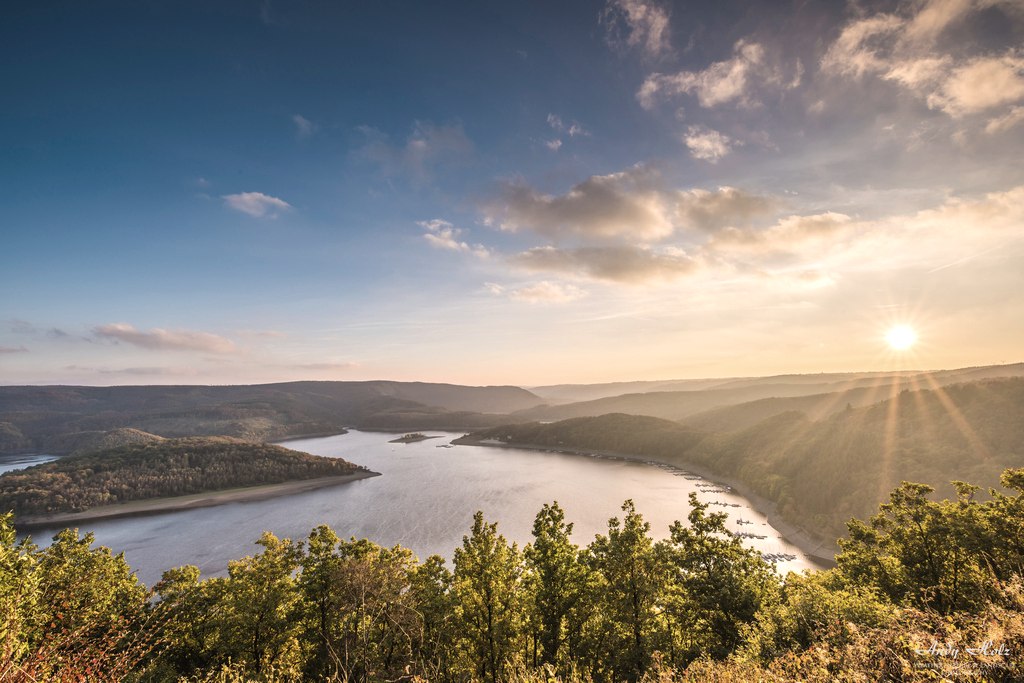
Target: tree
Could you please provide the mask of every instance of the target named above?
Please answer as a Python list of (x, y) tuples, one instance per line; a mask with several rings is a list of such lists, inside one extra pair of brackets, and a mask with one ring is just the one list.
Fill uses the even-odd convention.
[(924, 484), (904, 482), (890, 495), (890, 502), (880, 506), (880, 512), (867, 523), (855, 519), (848, 522), (849, 538), (839, 540), (842, 551), (837, 560), (840, 571), (852, 583), (876, 587), (891, 600), (933, 609), (944, 615), (961, 610), (978, 611), (994, 594), (995, 584), (989, 580), (991, 569), (984, 564), (986, 557), (981, 548), (992, 548), (992, 558), (999, 553), (994, 548), (1005, 545), (991, 535), (991, 505), (983, 506), (972, 497), (978, 488), (961, 482), (953, 482), (958, 494), (957, 500), (936, 502), (927, 498), (934, 489)]
[(410, 576), (410, 596), (419, 613), (421, 624), (421, 635), (417, 667), (428, 680), (451, 680), (452, 658), (456, 636), (456, 604), (452, 593), (453, 575), (445, 566), (445, 559), (438, 555), (432, 555), (421, 564), (415, 567)]
[(720, 659), (734, 652), (742, 642), (742, 629), (764, 605), (777, 600), (779, 581), (773, 569), (756, 551), (744, 547), (738, 538), (729, 533), (725, 525), (725, 513), (708, 513), (709, 504), (699, 502), (695, 494), (691, 493), (689, 499), (691, 510), (688, 516), (688, 526), (677, 522), (670, 527), (670, 542), (658, 545), (670, 572), (671, 598), (667, 600), (666, 611), (674, 624), (673, 650), (677, 642), (682, 645), (681, 651), (674, 653), (676, 663), (685, 664), (702, 655)]
[(280, 539), (266, 531), (256, 543), (264, 548), (263, 553), (228, 562), (228, 577), (222, 584), (223, 591), (215, 608), (216, 621), (221, 637), (219, 648), (220, 660), (230, 659), (243, 662), (246, 668), (257, 675), (269, 668), (289, 667), (295, 654), (297, 629), (291, 614), (298, 597), (293, 574), (299, 563), (302, 549), (288, 539)]
[(540, 644), (540, 657), (535, 650), (532, 665), (549, 664), (566, 673), (569, 660), (576, 654), (582, 623), (585, 619), (585, 600), (592, 583), (591, 572), (583, 560), (579, 547), (571, 542), (572, 524), (564, 521), (564, 512), (557, 503), (545, 504), (534, 520), (533, 530), (534, 541), (524, 549), (527, 593), (530, 604), (530, 619), (535, 625), (535, 640)]
[(497, 524), (485, 523), (482, 512), (476, 512), (471, 533), (463, 538), (462, 547), (456, 549), (454, 555), (453, 593), (455, 597), (460, 630), (459, 639), (467, 659), (464, 663), (465, 668), (473, 670), (479, 679), (493, 682), (502, 680), (509, 659), (517, 647), (521, 628), (522, 608), (518, 591), (521, 572), (521, 557), (515, 544), (509, 545), (503, 536), (497, 533)]
[(651, 527), (636, 510), (632, 500), (628, 500), (621, 506), (625, 517), (609, 519), (608, 536), (598, 536), (590, 546), (593, 566), (602, 579), (598, 587), (601, 624), (598, 628), (596, 651), (591, 654), (595, 677), (606, 674), (608, 679), (635, 681), (641, 678), (650, 661), (651, 654), (661, 638), (663, 631), (658, 622), (659, 604), (664, 588), (664, 576), (649, 533)]

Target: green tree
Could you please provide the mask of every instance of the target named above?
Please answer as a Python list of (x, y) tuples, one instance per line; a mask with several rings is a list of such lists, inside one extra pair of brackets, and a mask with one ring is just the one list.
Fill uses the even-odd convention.
[(946, 614), (962, 610), (979, 610), (994, 594), (995, 584), (989, 580), (990, 569), (984, 565), (985, 555), (981, 547), (991, 547), (993, 542), (986, 508), (973, 499), (977, 487), (960, 482), (953, 482), (958, 494), (957, 501), (930, 501), (927, 496), (934, 490), (928, 485), (904, 482), (890, 495), (890, 502), (880, 506), (880, 512), (867, 523), (855, 519), (848, 522), (849, 538), (839, 540), (842, 551), (837, 560), (840, 571), (853, 584), (874, 586), (895, 602), (905, 601)]
[(26, 657), (33, 643), (32, 627), (40, 621), (36, 615), (38, 608), (38, 585), (39, 575), (35, 570), (39, 557), (39, 549), (27, 539), (17, 542), (12, 513), (0, 515), (0, 679), (5, 671), (12, 669)]
[(571, 542), (573, 523), (566, 523), (564, 512), (557, 503), (545, 504), (534, 520), (533, 530), (534, 541), (524, 549), (527, 594), (529, 598), (531, 623), (535, 624), (535, 641), (540, 647), (539, 658), (535, 647), (532, 665), (545, 664), (555, 665), (559, 671), (567, 672), (570, 659), (576, 655), (582, 626), (586, 615), (586, 598), (592, 582), (590, 570), (585, 563), (579, 547)]
[(653, 542), (649, 534), (650, 526), (636, 510), (632, 500), (628, 500), (621, 506), (625, 517), (609, 519), (608, 536), (598, 536), (589, 547), (594, 567), (601, 579), (598, 586), (600, 619), (590, 657), (594, 676), (617, 681), (622, 680), (635, 681), (641, 678), (650, 663), (651, 655), (664, 634), (658, 617), (664, 586), (663, 566), (655, 553)]
[(337, 552), (338, 536), (327, 525), (320, 525), (312, 531), (306, 543), (306, 552), (301, 560), (301, 573), (296, 583), (301, 597), (298, 610), (302, 623), (303, 640), (309, 651), (306, 657), (306, 674), (312, 676), (338, 673), (338, 636), (335, 629), (336, 615), (340, 611), (339, 596), (334, 589), (334, 582), (341, 560)]
[(410, 578), (410, 594), (421, 620), (421, 637), (417, 668), (427, 680), (450, 680), (452, 676), (452, 658), (456, 636), (456, 603), (452, 592), (453, 574), (445, 566), (445, 559), (438, 555), (432, 555), (414, 569)]
[(454, 572), (452, 589), (457, 606), (459, 638), (465, 657), (463, 666), (474, 673), (480, 680), (493, 682), (503, 680), (508, 661), (517, 648), (522, 624), (522, 602), (518, 591), (522, 567), (520, 555), (515, 544), (509, 545), (504, 537), (497, 533), (497, 523), (485, 523), (482, 512), (476, 512), (470, 535), (464, 536), (462, 546), (456, 549), (454, 555)]
[(698, 501), (696, 494), (689, 495), (690, 512), (687, 526), (677, 522), (670, 527), (670, 540), (658, 546), (669, 572), (670, 597), (666, 601), (666, 612), (673, 624), (672, 654), (675, 662), (683, 665), (702, 655), (718, 659), (728, 656), (742, 643), (742, 629), (763, 606), (777, 600), (779, 581), (772, 567), (754, 550), (744, 547), (741, 541), (726, 530), (724, 513), (708, 513), (709, 505)]
[(228, 562), (228, 579), (223, 581), (218, 603), (215, 607), (215, 620), (220, 636), (218, 661), (234, 660), (243, 663), (247, 670), (258, 676), (266, 669), (283, 667), (286, 671), (294, 662), (297, 626), (291, 615), (298, 596), (293, 574), (300, 564), (301, 548), (287, 539), (280, 539), (266, 531), (256, 543), (264, 548), (263, 553)]

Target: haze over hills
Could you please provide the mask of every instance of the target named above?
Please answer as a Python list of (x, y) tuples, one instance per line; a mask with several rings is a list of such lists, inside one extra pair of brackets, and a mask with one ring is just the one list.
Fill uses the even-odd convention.
[[(136, 386), (102, 387), (48, 386), (0, 387), (0, 453), (43, 451), (59, 454), (71, 452), (99, 434), (119, 428), (132, 428), (166, 437), (224, 435), (260, 441), (303, 435), (341, 432), (347, 427), (403, 431), (428, 429), (475, 430), (512, 422), (549, 421), (611, 413), (622, 413), (685, 421), (688, 426), (709, 431), (735, 431), (777, 414), (797, 409), (814, 421), (847, 407), (860, 407), (888, 399), (898, 390), (924, 388), (993, 377), (1024, 376), (1024, 363), (928, 372), (851, 373), (589, 385), (563, 385), (539, 388), (545, 397), (515, 386), (477, 387), (432, 383), (380, 381), (354, 382), (311, 381), (241, 386)], [(556, 405), (545, 402), (553, 396), (585, 395), (638, 386), (660, 389)], [(689, 385), (686, 391), (660, 390)]]
[[(988, 378), (1024, 376), (1024, 363), (922, 372), (837, 373), (714, 380), (714, 384), (702, 390), (671, 391), (664, 388), (674, 386), (675, 382), (660, 383), (657, 390), (605, 397), (592, 400), (529, 408), (515, 415), (517, 419), (548, 421), (618, 412), (679, 420), (713, 409), (766, 399), (779, 399), (820, 395), (816, 401), (798, 401), (788, 405), (784, 402), (778, 403), (778, 412), (814, 405), (810, 410), (817, 415), (829, 405), (834, 409), (845, 407), (847, 401), (856, 406), (886, 399), (895, 386), (902, 388), (924, 388)], [(773, 413), (773, 403), (763, 407), (766, 416)]]
[[(653, 458), (684, 467), (691, 463), (704, 466), (719, 476), (734, 478), (754, 492), (775, 502), (784, 518), (827, 540), (844, 534), (847, 519), (869, 516), (890, 490), (904, 480), (929, 484), (949, 496), (951, 480), (971, 481), (984, 487), (997, 486), (1004, 468), (1024, 466), (1024, 377), (976, 381), (926, 389), (900, 391), (889, 398), (861, 408), (849, 406), (816, 421), (797, 411), (780, 412), (737, 430), (703, 431), (689, 424), (643, 416), (616, 414), (574, 418), (546, 424), (536, 422), (498, 427), (472, 434), (474, 440), (496, 439), (510, 443), (613, 452)], [(744, 415), (752, 404), (722, 409)]]

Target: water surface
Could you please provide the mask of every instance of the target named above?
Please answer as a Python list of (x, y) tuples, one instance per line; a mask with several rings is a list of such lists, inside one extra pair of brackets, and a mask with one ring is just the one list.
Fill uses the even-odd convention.
[[(739, 507), (712, 506), (710, 510), (728, 512), (730, 529), (767, 536), (764, 540), (749, 541), (765, 553), (791, 553), (798, 558), (777, 565), (783, 571), (816, 567), (797, 548), (785, 542), (743, 498), (735, 494), (697, 490), (709, 482), (690, 480), (677, 473), (643, 463), (528, 450), (467, 446), (445, 447), (460, 434), (432, 432), (443, 437), (405, 444), (388, 443), (396, 434), (353, 431), (344, 435), (286, 442), (287, 447), (329, 457), (341, 457), (380, 472), (381, 476), (289, 496), (157, 515), (82, 523), (82, 531), (93, 531), (98, 543), (122, 552), (145, 584), (152, 585), (166, 568), (195, 563), (206, 576), (225, 574), (228, 561), (261, 550), (252, 544), (264, 530), (293, 539), (305, 538), (313, 527), (327, 523), (342, 537), (366, 537), (384, 545), (403, 544), (422, 558), (434, 553), (448, 557), (470, 529), (474, 512), (482, 509), (488, 521), (498, 521), (500, 533), (522, 545), (530, 540), (533, 519), (543, 504), (557, 500), (574, 526), (574, 540), (582, 545), (590, 542), (596, 533), (606, 533), (608, 518), (621, 515), (620, 505), (629, 497), (651, 525), (654, 538), (667, 538), (669, 524), (688, 515), (688, 493), (696, 491), (702, 501), (734, 504)], [(53, 531), (36, 530), (33, 535), (38, 543), (48, 539)], [(753, 523), (738, 525), (739, 518)]]

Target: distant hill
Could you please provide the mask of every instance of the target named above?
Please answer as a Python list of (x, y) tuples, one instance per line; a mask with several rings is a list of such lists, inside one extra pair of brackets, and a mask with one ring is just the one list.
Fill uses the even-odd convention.
[(369, 426), (399, 430), (449, 428), (466, 430), (500, 422), (491, 417), (541, 404), (540, 398), (518, 387), (472, 387), (412, 382), (328, 382), (324, 381), (241, 386), (144, 386), (98, 387), (50, 386), (0, 387), (0, 452), (44, 451), (63, 454), (75, 449), (75, 434), (131, 428), (166, 437), (224, 434), (254, 441), (263, 441), (291, 436), (341, 432), (347, 426)]
[(685, 380), (638, 381), (591, 384), (568, 384), (528, 387), (530, 391), (542, 398), (546, 403), (555, 404), (588, 401), (630, 394), (671, 391), (695, 391), (713, 388), (733, 380), (729, 379), (687, 379)]
[[(665, 390), (677, 382), (641, 383), (650, 386), (650, 391), (611, 396), (591, 400), (536, 407), (521, 411), (514, 416), (516, 420), (552, 421), (578, 417), (618, 413), (653, 416), (673, 420), (685, 420), (688, 425), (705, 428), (700, 421), (691, 421), (687, 418), (715, 409), (766, 399), (779, 399), (818, 396), (815, 400), (768, 403), (761, 405), (762, 418), (788, 410), (808, 410), (814, 416), (824, 416), (832, 403), (841, 409), (849, 403), (855, 406), (886, 399), (893, 389), (909, 388), (914, 390), (997, 377), (1024, 377), (1024, 363), (928, 372), (858, 373), (837, 373), (712, 380), (714, 385), (700, 389), (694, 387), (684, 391)], [(724, 412), (716, 419), (709, 416), (709, 426), (714, 429), (736, 429), (724, 425), (730, 415), (749, 421), (757, 413), (755, 409), (750, 411)], [(598, 388), (623, 385), (581, 385)], [(827, 399), (824, 394), (845, 394)], [(536, 389), (542, 393), (547, 388)]]
[[(988, 487), (998, 486), (999, 474), (1007, 467), (1024, 467), (1024, 377), (977, 381), (932, 389), (902, 390), (886, 400), (863, 407), (845, 407), (816, 421), (797, 411), (781, 412), (739, 430), (709, 432), (676, 422), (646, 417), (615, 414), (543, 424), (510, 425), (474, 433), (472, 437), (568, 448), (604, 450), (657, 458), (677, 464), (696, 463), (745, 483), (751, 489), (777, 503), (782, 516), (828, 540), (844, 533), (848, 518), (869, 516), (901, 480), (928, 483), (948, 495), (950, 480), (968, 481)], [(750, 405), (729, 410), (756, 412)], [(826, 400), (811, 396), (813, 404)]]
[(320, 457), (270, 444), (255, 444), (227, 437), (191, 437), (143, 442), (62, 458), (55, 461), (0, 475), (0, 511), (14, 510), (16, 516), (77, 512), (104, 505), (309, 479), (350, 475), (365, 469), (341, 459)]

